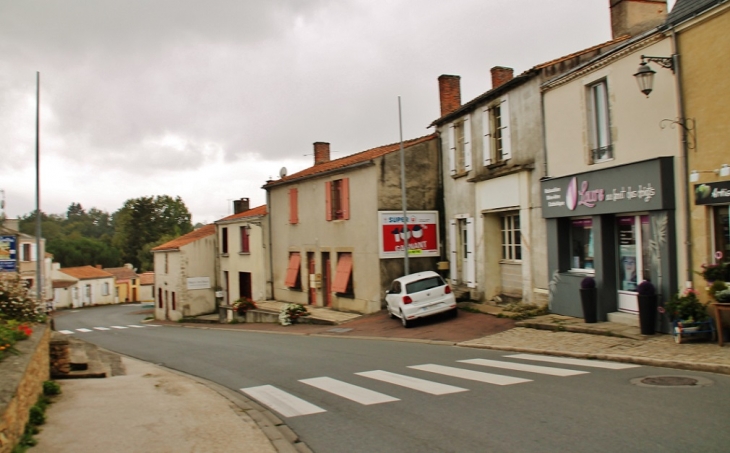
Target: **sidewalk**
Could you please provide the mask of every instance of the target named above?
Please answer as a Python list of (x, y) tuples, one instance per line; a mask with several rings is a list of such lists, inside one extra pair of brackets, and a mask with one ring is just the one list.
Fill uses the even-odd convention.
[[(220, 452), (304, 453), (312, 451), (275, 415), (239, 393), (210, 382), (126, 357), (121, 359), (127, 374), (103, 379), (61, 380), (63, 393), (47, 412), (48, 421), (37, 436), (40, 444), (29, 451), (37, 453), (98, 452), (113, 453), (134, 451), (215, 453)], [(406, 329), (383, 312), (361, 316), (320, 309), (328, 313), (316, 314), (329, 319), (329, 324), (301, 324), (282, 326), (273, 323), (251, 324), (191, 323), (153, 322), (173, 327), (254, 331), (272, 333), (417, 342), (626, 362), (652, 366), (730, 374), (730, 344), (720, 348), (716, 342), (694, 341), (677, 345), (671, 335), (642, 336), (638, 328), (612, 323), (585, 324), (583, 320), (552, 314), (518, 322), (481, 313), (461, 311), (456, 319), (434, 316)], [(496, 314), (498, 309), (483, 307)]]

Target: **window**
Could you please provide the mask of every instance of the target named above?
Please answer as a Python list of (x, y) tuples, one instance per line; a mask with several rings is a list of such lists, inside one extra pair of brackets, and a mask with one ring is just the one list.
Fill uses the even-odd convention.
[(109, 295), (110, 287), (109, 283), (108, 282), (104, 282), (102, 288), (102, 295), (106, 296)]
[(221, 229), (221, 244), (222, 254), (228, 254), (228, 229), (229, 228), (225, 227)]
[(468, 118), (464, 118), (449, 125), (449, 143), (450, 171), (451, 175), (460, 175), (472, 169), (471, 160), (471, 130), (470, 123)]
[(22, 243), (22, 261), (26, 262), (33, 261), (32, 256), (32, 244), (28, 243), (24, 243), (23, 245)]
[(249, 226), (240, 226), (240, 240), (241, 246), (240, 253), (250, 253), (249, 242)]
[(169, 257), (168, 253), (165, 253), (164, 256), (164, 262), (165, 274), (168, 274), (169, 272)]
[(350, 218), (349, 199), (349, 177), (337, 180), (329, 181), (325, 183), (326, 202), (326, 220), (346, 220)]
[(440, 276), (437, 276), (419, 280), (406, 284), (406, 293), (411, 294), (435, 288), (445, 286), (445, 282), (443, 280)]
[(171, 307), (174, 312), (176, 309), (176, 294), (173, 290), (173, 292), (171, 292), (171, 297), (172, 307)]
[(610, 124), (608, 104), (607, 85), (605, 79), (588, 87), (588, 116), (589, 144), (591, 152), (591, 163), (597, 163), (613, 159), (613, 155), (610, 137)]
[(484, 165), (486, 166), (502, 162), (511, 158), (511, 143), (509, 106), (508, 97), (504, 96), (493, 103), (483, 111), (483, 132), (484, 136), (483, 141)]
[(505, 214), (501, 218), (502, 248), (502, 260), (521, 260), (521, 243), (520, 220), (519, 213)]
[(714, 242), (713, 255), (715, 258), (715, 262), (730, 261), (730, 210), (727, 204), (724, 206), (717, 206), (713, 207), (713, 222)]
[(571, 219), (571, 230), (570, 234), (571, 244), (571, 265), (572, 269), (581, 270), (594, 270), (594, 265), (593, 261), (594, 255), (594, 248), (592, 228), (592, 219), (589, 218)]
[(289, 262), (287, 270), (285, 285), (290, 288), (295, 289), (301, 289), (300, 267), (301, 258), (299, 252), (291, 252), (289, 256)]
[(298, 188), (291, 188), (289, 191), (289, 224), (298, 224)]
[(338, 258), (337, 269), (334, 283), (332, 288), (334, 292), (346, 295), (353, 295), (353, 288), (351, 274), (352, 276), (352, 254), (348, 252), (346, 253), (339, 253)]
[(158, 308), (163, 308), (163, 295), (161, 287), (159, 290), (158, 288)]

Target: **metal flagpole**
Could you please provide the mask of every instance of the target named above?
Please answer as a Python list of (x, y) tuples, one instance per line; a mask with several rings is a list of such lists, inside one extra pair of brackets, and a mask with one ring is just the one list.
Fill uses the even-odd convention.
[(42, 304), (42, 292), (43, 282), (41, 270), (41, 223), (40, 200), (40, 187), (39, 144), (39, 128), (40, 106), (40, 74), (37, 70), (37, 85), (36, 96), (37, 100), (36, 111), (36, 145), (35, 149), (36, 165), (36, 252), (36, 287), (37, 303)]
[(401, 181), (402, 199), (403, 221), (404, 245), (404, 275), (409, 275), (409, 251), (408, 247), (410, 234), (408, 229), (407, 212), (406, 182), (405, 179), (405, 162), (403, 140), (402, 125), (401, 102), (401, 97), (398, 96), (399, 123), (400, 137), (400, 161)]

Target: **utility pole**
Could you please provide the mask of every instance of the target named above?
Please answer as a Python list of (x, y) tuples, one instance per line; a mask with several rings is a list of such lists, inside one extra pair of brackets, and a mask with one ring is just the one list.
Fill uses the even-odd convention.
[(404, 275), (409, 275), (409, 239), (410, 237), (408, 228), (407, 213), (407, 199), (406, 192), (405, 169), (405, 162), (403, 140), (402, 125), (401, 102), (401, 97), (398, 96), (399, 125), (400, 137), (400, 163), (402, 200), (403, 222), (404, 244)]
[(40, 199), (40, 155), (39, 151), (40, 147), (39, 140), (40, 97), (40, 74), (37, 70), (37, 80), (36, 97), (37, 101), (36, 110), (36, 134), (35, 147), (36, 169), (36, 257), (36, 286), (37, 304), (42, 303), (42, 297), (43, 277), (41, 271), (42, 267), (41, 254), (42, 256), (41, 243), (41, 222)]

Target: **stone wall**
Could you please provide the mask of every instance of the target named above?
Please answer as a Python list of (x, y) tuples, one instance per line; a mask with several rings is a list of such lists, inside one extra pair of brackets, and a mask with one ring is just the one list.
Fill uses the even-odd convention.
[(30, 338), (19, 342), (15, 345), (20, 354), (7, 356), (0, 364), (0, 453), (6, 453), (11, 452), (23, 433), (29, 417), (29, 410), (36, 402), (43, 391), (43, 382), (49, 380), (50, 375), (49, 366), (49, 342), (51, 331), (48, 325), (41, 324), (33, 327), (34, 332)]

